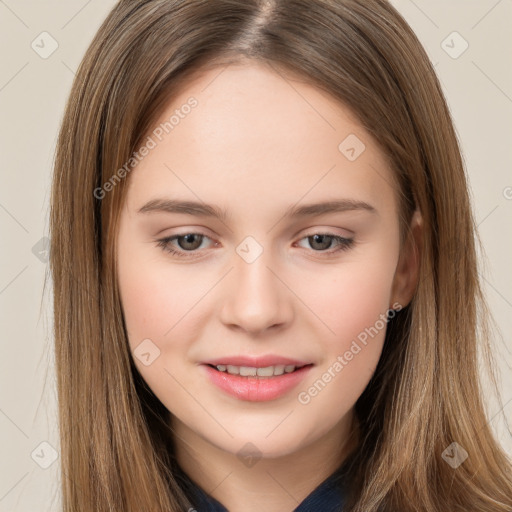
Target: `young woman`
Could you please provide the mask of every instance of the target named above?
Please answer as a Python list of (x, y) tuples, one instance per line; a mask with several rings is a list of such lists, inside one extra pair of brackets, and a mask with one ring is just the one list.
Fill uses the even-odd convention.
[(54, 286), (55, 339), (60, 415), (63, 505), (64, 511), (267, 511), (436, 512), (512, 510), (511, 464), (492, 434), (483, 406), (477, 355), (489, 361), (487, 315), (477, 272), (474, 225), (460, 150), (438, 80), (421, 45), (402, 17), (384, 0), (120, 0), (104, 22), (82, 61), (68, 102), (58, 142), (51, 205), (51, 267)]

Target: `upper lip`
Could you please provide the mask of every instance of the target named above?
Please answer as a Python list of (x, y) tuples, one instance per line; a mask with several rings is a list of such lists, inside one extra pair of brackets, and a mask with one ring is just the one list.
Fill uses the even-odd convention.
[(270, 355), (258, 356), (241, 356), (243, 355), (221, 357), (205, 361), (201, 364), (206, 364), (215, 366), (220, 365), (228, 365), (250, 367), (262, 368), (279, 365), (292, 365), (298, 367), (308, 365), (313, 363), (276, 355), (268, 354)]

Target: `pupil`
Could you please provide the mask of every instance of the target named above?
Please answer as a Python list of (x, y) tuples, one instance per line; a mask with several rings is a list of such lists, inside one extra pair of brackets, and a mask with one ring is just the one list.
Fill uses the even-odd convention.
[[(325, 249), (329, 247), (330, 245), (330, 238), (332, 238), (328, 235), (320, 235), (316, 234), (318, 235), (313, 235), (314, 244), (315, 243), (320, 243), (322, 249)], [(323, 238), (328, 240), (326, 243), (325, 241), (322, 243)]]
[[(193, 249), (197, 248), (200, 244), (201, 243), (197, 244), (197, 240), (195, 244), (194, 243), (194, 237), (198, 237), (199, 241), (200, 240), (200, 236), (195, 234), (188, 234), (181, 237), (183, 238), (185, 243), (185, 247), (181, 247), (184, 249)], [(187, 244), (192, 244), (192, 247), (187, 247)]]

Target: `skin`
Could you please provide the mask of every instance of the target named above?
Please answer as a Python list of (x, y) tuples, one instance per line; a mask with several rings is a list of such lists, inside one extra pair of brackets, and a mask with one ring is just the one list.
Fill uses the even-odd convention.
[[(297, 396), (312, 386), (350, 347), (359, 334), (376, 323), (395, 302), (404, 307), (411, 299), (417, 279), (418, 263), (411, 240), (400, 250), (398, 208), (392, 173), (382, 152), (348, 108), (298, 77), (260, 63), (250, 62), (199, 72), (168, 104), (156, 124), (164, 122), (193, 95), (199, 103), (138, 165), (131, 175), (118, 233), (118, 278), (131, 351), (148, 338), (161, 352), (148, 367), (135, 357), (136, 367), (155, 394), (171, 413), (179, 464), (195, 482), (232, 512), (292, 510), (316, 487), (335, 470), (350, 451), (357, 448), (357, 428), (352, 429), (354, 404), (369, 382), (381, 354), (386, 329), (382, 328), (330, 381), (308, 404), (300, 403)], [(232, 397), (209, 382), (200, 363), (208, 359), (237, 354), (263, 355), (273, 353), (315, 363), (307, 378), (285, 396), (266, 402), (249, 402)], [(206, 202), (229, 210), (226, 222), (209, 217), (167, 212), (138, 213), (140, 208), (155, 197)], [(282, 216), (289, 206), (339, 199), (361, 200), (375, 207), (376, 213), (358, 210), (291, 219)], [(168, 242), (175, 250), (184, 252), (196, 242), (194, 252), (179, 258), (165, 251), (157, 242), (167, 236), (199, 232), (204, 238)], [(355, 161), (350, 161), (337, 147), (350, 134), (355, 134), (367, 148)], [(235, 251), (248, 235), (254, 238), (264, 251), (250, 264)], [(326, 232), (355, 240), (354, 246), (339, 252), (336, 240), (319, 242), (307, 237)], [(250, 441), (262, 456), (254, 465), (236, 455)], [(417, 243), (422, 220), (415, 215), (412, 227)]]

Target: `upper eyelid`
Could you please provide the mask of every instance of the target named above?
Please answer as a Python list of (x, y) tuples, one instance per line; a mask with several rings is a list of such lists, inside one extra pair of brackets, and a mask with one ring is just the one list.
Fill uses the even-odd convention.
[[(316, 234), (322, 234), (334, 236), (340, 236), (338, 237), (349, 239), (355, 237), (355, 232), (351, 230), (344, 228), (344, 231), (348, 234), (336, 233), (336, 229), (343, 229), (341, 228), (334, 228), (327, 227), (323, 228), (309, 228), (313, 231), (308, 230), (303, 234), (301, 238), (312, 236)], [(181, 237), (187, 235), (194, 234), (206, 237), (212, 239), (216, 236), (211, 236), (204, 231), (201, 231), (205, 228), (193, 228), (186, 231), (180, 233), (176, 233), (165, 236), (159, 239), (167, 239), (175, 237)], [(299, 233), (305, 229), (301, 229), (294, 234), (293, 237), (294, 238), (298, 237)]]

